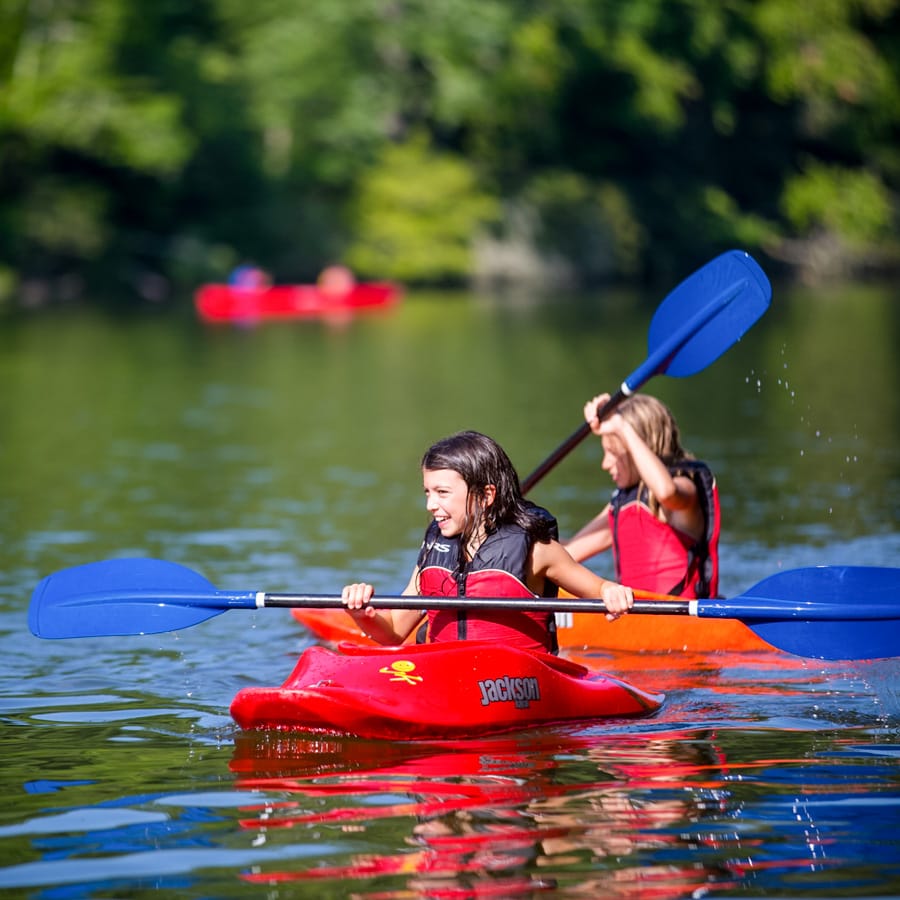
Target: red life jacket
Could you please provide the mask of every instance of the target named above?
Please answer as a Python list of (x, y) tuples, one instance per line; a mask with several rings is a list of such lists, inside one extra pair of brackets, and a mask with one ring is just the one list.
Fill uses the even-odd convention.
[(653, 592), (678, 595), (688, 598), (717, 597), (718, 590), (720, 514), (718, 491), (714, 476), (706, 464), (695, 460), (685, 460), (669, 468), (672, 474), (690, 477), (696, 484), (705, 523), (704, 533), (699, 541), (663, 522), (650, 510), (646, 488), (638, 495), (638, 486), (616, 490), (610, 502), (609, 519), (617, 580), (631, 587)]
[[(487, 537), (470, 562), (461, 569), (459, 565), (459, 538), (444, 538), (433, 522), (428, 528), (418, 560), (420, 594), (427, 596), (493, 597), (534, 598), (535, 594), (526, 585), (526, 568), (533, 541), (522, 528), (516, 525), (504, 525)], [(428, 639), (433, 642), (466, 639), (495, 641), (520, 648), (556, 652), (555, 620), (552, 613), (481, 609), (461, 610), (431, 610), (428, 614)], [(557, 587), (548, 581), (544, 596), (557, 596)]]

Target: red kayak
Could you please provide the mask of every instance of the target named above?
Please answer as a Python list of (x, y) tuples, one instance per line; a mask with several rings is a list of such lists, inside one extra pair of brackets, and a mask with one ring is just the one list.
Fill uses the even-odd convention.
[(339, 653), (317, 645), (306, 649), (285, 683), (279, 688), (252, 687), (240, 690), (231, 704), (231, 715), (243, 729), (281, 729), (395, 740), (469, 737), (576, 720), (642, 716), (657, 711), (664, 699), (663, 695), (644, 692), (620, 680), (558, 657), (480, 641), (463, 641), (393, 647), (371, 647), (342, 643)]
[(396, 304), (401, 295), (400, 286), (389, 282), (362, 282), (340, 291), (326, 291), (315, 285), (277, 285), (269, 287), (241, 287), (224, 284), (206, 284), (197, 289), (194, 297), (196, 309), (201, 319), (208, 322), (251, 322), (267, 319), (290, 319), (320, 317), (339, 317), (366, 311), (384, 310)]

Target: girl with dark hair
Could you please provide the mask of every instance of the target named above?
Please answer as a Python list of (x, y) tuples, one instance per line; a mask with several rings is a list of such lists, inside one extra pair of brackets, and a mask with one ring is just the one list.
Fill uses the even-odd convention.
[[(437, 442), (423, 455), (422, 467), (426, 507), (432, 518), (404, 595), (460, 596), (459, 609), (432, 611), (402, 610), (377, 611), (367, 603), (375, 593), (371, 584), (355, 583), (343, 588), (342, 601), (366, 634), (382, 644), (401, 644), (427, 615), (429, 641), (467, 639), (492, 640), (527, 649), (551, 651), (556, 649), (553, 613), (527, 611), (527, 598), (556, 596), (559, 587), (578, 597), (598, 597), (605, 605), (608, 618), (616, 618), (633, 606), (632, 590), (602, 578), (575, 561), (557, 540), (556, 522), (548, 512), (522, 498), (518, 476), (506, 453), (494, 440), (478, 432), (464, 431)], [(522, 597), (524, 610), (466, 610), (464, 597)]]

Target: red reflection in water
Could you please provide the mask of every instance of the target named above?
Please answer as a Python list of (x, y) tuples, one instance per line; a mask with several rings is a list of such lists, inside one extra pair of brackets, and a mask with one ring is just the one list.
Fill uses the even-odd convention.
[[(810, 759), (790, 757), (791, 750), (769, 755), (750, 745), (744, 753), (723, 731), (720, 741), (713, 729), (678, 725), (665, 730), (666, 708), (655, 722), (636, 731), (613, 735), (602, 726), (547, 728), (481, 739), (427, 742), (370, 741), (275, 732), (238, 734), (232, 766), (241, 787), (271, 794), (261, 805), (246, 808), (241, 826), (255, 833), (254, 844), (322, 843), (324, 859), (312, 866), (305, 856), (288, 866), (255, 869), (241, 876), (254, 883), (331, 882), (361, 898), (525, 896), (552, 889), (557, 896), (665, 899), (745, 887), (765, 871), (828, 870), (837, 861), (823, 858), (824, 841), (810, 825), (795, 843), (795, 816), (786, 817), (782, 790), (802, 792), (802, 773), (809, 770)], [(568, 652), (564, 655), (581, 664), (627, 677), (639, 672), (642, 685), (668, 693), (675, 722), (713, 721), (724, 715), (757, 721), (759, 707), (780, 708), (782, 701), (832, 691), (835, 668), (783, 654), (637, 653)], [(745, 804), (763, 791), (762, 806), (753, 806), (749, 818), (760, 817), (768, 836), (773, 816), (780, 830), (771, 840), (747, 828)], [(823, 784), (815, 789), (821, 795), (837, 788)], [(722, 742), (738, 760), (726, 760)]]
[[(596, 737), (547, 730), (536, 735), (434, 744), (371, 742), (354, 739), (326, 739), (267, 733), (239, 735), (231, 768), (240, 775), (239, 787), (291, 794), (291, 799), (261, 804), (240, 825), (258, 832), (256, 842), (277, 840), (284, 829), (340, 829), (340, 833), (363, 835), (404, 822), (408, 851), (385, 853), (353, 853), (346, 862), (280, 871), (251, 871), (241, 877), (253, 883), (352, 879), (358, 897), (403, 897), (413, 891), (437, 897), (517, 896), (566, 886), (582, 896), (587, 866), (591, 896), (668, 898), (685, 895), (714, 880), (720, 885), (728, 874), (688, 862), (667, 866), (648, 864), (641, 854), (671, 844), (670, 826), (702, 817), (705, 808), (720, 811), (725, 800), (717, 794), (726, 762), (710, 737), (684, 732)], [(366, 881), (395, 877), (397, 889), (365, 893)], [(580, 761), (573, 778), (573, 758)]]

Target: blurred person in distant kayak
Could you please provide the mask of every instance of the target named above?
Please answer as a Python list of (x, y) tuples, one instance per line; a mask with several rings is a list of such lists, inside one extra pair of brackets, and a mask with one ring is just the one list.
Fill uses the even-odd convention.
[(527, 599), (557, 596), (559, 587), (578, 597), (596, 597), (603, 601), (610, 620), (628, 611), (634, 602), (631, 589), (605, 579), (575, 561), (558, 541), (555, 519), (546, 511), (522, 498), (518, 476), (505, 451), (489, 437), (474, 431), (463, 431), (435, 443), (425, 454), (421, 462), (427, 511), (432, 517), (404, 595), (522, 598), (522, 610), (466, 609), (462, 598), (459, 608), (443, 610), (378, 610), (368, 605), (375, 589), (367, 583), (348, 584), (342, 591), (342, 602), (366, 634), (382, 644), (400, 644), (427, 617), (427, 639), (434, 642), (463, 639), (492, 640), (520, 648), (556, 652), (555, 624), (552, 611), (527, 612)]
[(233, 269), (228, 278), (228, 284), (233, 287), (256, 290), (262, 290), (271, 287), (271, 278), (265, 270), (251, 263), (244, 263)]
[(356, 286), (356, 279), (352, 271), (345, 266), (336, 264), (328, 266), (321, 271), (317, 279), (317, 287), (322, 295), (333, 298), (342, 298)]
[(617, 488), (605, 508), (564, 544), (573, 558), (580, 562), (612, 547), (617, 580), (635, 589), (694, 598), (716, 597), (718, 590), (718, 544), (720, 521), (718, 494), (714, 476), (706, 464), (696, 459), (681, 446), (678, 424), (669, 409), (655, 397), (638, 393), (623, 401), (616, 411), (599, 422), (597, 412), (609, 400), (609, 394), (601, 394), (586, 402), (583, 413), (593, 433), (601, 438), (603, 449), (602, 468), (609, 473)]

